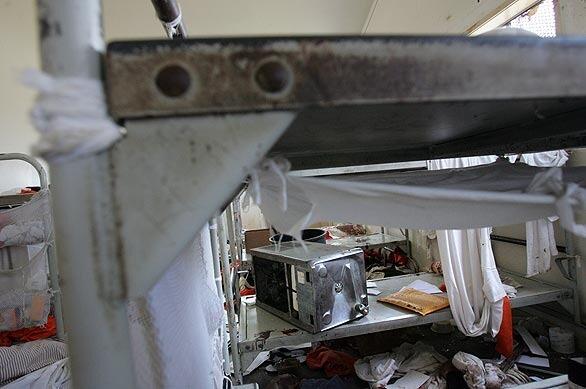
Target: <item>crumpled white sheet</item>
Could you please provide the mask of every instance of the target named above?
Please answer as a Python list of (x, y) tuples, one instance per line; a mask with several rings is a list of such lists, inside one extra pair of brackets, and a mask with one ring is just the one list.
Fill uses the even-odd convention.
[(418, 342), (414, 344), (404, 343), (389, 353), (378, 354), (360, 359), (354, 365), (357, 376), (372, 385), (386, 385), (393, 376), (402, 376), (411, 371), (416, 371), (427, 374), (435, 372), (447, 359), (440, 354), (436, 352), (434, 348), (421, 342)]
[(508, 379), (507, 375), (496, 365), (492, 363), (485, 363), (474, 355), (463, 352), (457, 352), (452, 359), (452, 364), (459, 370), (464, 373), (464, 379), (470, 389), (500, 389), (502, 386)]
[(485, 377), (486, 371), (482, 361), (474, 355), (466, 353), (460, 351), (453, 356), (452, 363), (457, 369), (464, 373), (464, 379), (470, 389), (485, 389), (486, 387)]
[(287, 174), (289, 166), (286, 160), (269, 164), (267, 160), (251, 173), (251, 182), (247, 192), (247, 199), (254, 199), (269, 222), (280, 231), (293, 235), (310, 224), (322, 220), (341, 220), (360, 224), (419, 229), (461, 229), (515, 224), (559, 214), (563, 227), (581, 236), (586, 236), (586, 227), (576, 224), (572, 209), (585, 209), (586, 203), (586, 167), (560, 168), (559, 173), (547, 174), (548, 169), (499, 161), (486, 166), (430, 171), (387, 173), (330, 178), (297, 177)]
[(363, 380), (372, 384), (381, 385), (386, 385), (393, 376), (402, 361), (395, 359), (400, 357), (390, 353), (384, 353), (363, 358), (355, 362), (354, 368), (358, 377)]
[(67, 389), (71, 388), (71, 375), (68, 360), (68, 358), (64, 358), (50, 365), (32, 372), (2, 387), (5, 389)]
[[(543, 274), (551, 269), (551, 257), (558, 255), (552, 222), (558, 219), (555, 217), (550, 219), (542, 219), (526, 222), (527, 269), (525, 274), (529, 277), (539, 274)], [(568, 153), (564, 150), (527, 154), (522, 154), (520, 160), (525, 163), (531, 166), (544, 167), (560, 167), (564, 165), (568, 159)]]
[(48, 189), (43, 189), (33, 195), (31, 199), (21, 206), (0, 211), (0, 247), (7, 246), (21, 246), (45, 242), (49, 242), (52, 238), (52, 226), (50, 202), (50, 193)]
[(45, 242), (45, 232), (44, 223), (41, 221), (31, 221), (29, 222), (24, 222), (11, 224), (7, 225), (0, 229), (0, 247), (5, 246), (23, 246)]

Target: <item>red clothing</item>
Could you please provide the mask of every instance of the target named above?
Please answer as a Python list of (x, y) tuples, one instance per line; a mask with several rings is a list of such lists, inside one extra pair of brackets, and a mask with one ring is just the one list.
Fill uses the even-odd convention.
[(322, 368), (328, 377), (349, 375), (354, 374), (354, 363), (356, 362), (356, 358), (344, 352), (336, 351), (330, 349), (324, 346), (319, 346), (308, 353), (306, 361), (307, 366), (312, 369), (318, 369)]
[(506, 295), (503, 299), (503, 313), (502, 320), (499, 332), (496, 338), (497, 340), (495, 350), (507, 358), (512, 357), (513, 353), (513, 336), (512, 313), (510, 302), (509, 298)]
[(8, 331), (0, 332), (0, 346), (10, 346), (14, 343), (25, 342), (53, 337), (56, 336), (56, 322), (53, 316), (49, 315), (47, 319), (47, 323), (43, 326), (29, 328), (25, 328), (13, 331)]

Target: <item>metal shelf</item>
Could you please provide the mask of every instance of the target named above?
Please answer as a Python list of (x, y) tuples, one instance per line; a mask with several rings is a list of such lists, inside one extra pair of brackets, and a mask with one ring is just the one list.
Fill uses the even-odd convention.
[(386, 234), (377, 233), (364, 236), (350, 236), (337, 239), (328, 240), (327, 244), (336, 246), (357, 247), (365, 249), (366, 248), (374, 249), (386, 246), (392, 246), (403, 245), (407, 243), (406, 238), (402, 236), (397, 236)]
[(6, 195), (0, 196), (0, 208), (9, 207), (13, 207), (22, 205), (29, 201), (32, 198), (33, 194), (16, 194), (12, 195)]
[[(314, 334), (302, 330), (255, 305), (253, 296), (242, 297), (242, 303), (240, 317), (240, 334), (239, 350), (244, 371), (260, 351), (286, 346), (298, 345), (302, 343), (322, 341), (432, 323), (451, 319), (452, 315), (449, 308), (424, 316), (412, 312), (392, 305), (376, 301), (378, 296), (369, 296), (370, 313), (365, 317), (326, 331)], [(511, 306), (515, 308), (555, 301), (572, 297), (572, 290), (554, 286), (511, 274), (500, 269), (501, 274), (512, 278), (524, 286), (518, 289), (518, 295), (511, 300)], [(443, 281), (443, 277), (430, 273), (419, 273), (417, 274), (393, 277), (375, 281), (378, 289), (382, 292), (381, 296), (397, 291), (417, 279), (440, 285)]]

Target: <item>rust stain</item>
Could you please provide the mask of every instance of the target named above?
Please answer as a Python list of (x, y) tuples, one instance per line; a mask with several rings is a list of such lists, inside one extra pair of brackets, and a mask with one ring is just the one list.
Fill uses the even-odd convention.
[[(415, 55), (420, 44), (387, 44), (377, 42), (365, 45), (364, 49), (340, 53), (344, 43), (320, 39), (315, 41), (302, 39), (294, 49), (284, 50), (277, 44), (269, 41), (257, 44), (235, 44), (220, 46), (214, 43), (197, 43), (177, 47), (161, 42), (153, 46), (137, 47), (130, 51), (109, 51), (107, 55), (107, 75), (108, 93), (113, 115), (120, 117), (142, 116), (157, 113), (171, 114), (229, 112), (251, 110), (296, 109), (310, 105), (329, 106), (341, 101), (353, 99), (371, 100), (392, 98), (401, 102), (401, 97), (419, 93), (426, 94), (461, 81), (453, 79), (426, 77), (423, 83), (420, 75), (433, 72), (452, 63), (448, 57), (437, 56), (428, 62)], [(169, 99), (156, 88), (154, 80), (160, 69), (175, 63), (186, 68), (198, 84), (180, 98)], [(291, 85), (283, 94), (276, 97), (262, 91), (255, 81), (255, 72), (260, 64), (273, 57), (291, 70)], [(418, 90), (417, 85), (426, 85), (426, 90)], [(384, 51), (384, 55), (377, 54), (376, 49)]]
[(261, 332), (257, 334), (255, 334), (255, 336), (256, 340), (265, 340), (269, 338), (271, 333), (272, 332), (275, 330), (268, 330), (266, 331)]
[(111, 201), (112, 211), (114, 218), (114, 229), (111, 233), (115, 236), (115, 256), (110, 259), (116, 261), (117, 271), (114, 271), (112, 275), (114, 280), (118, 282), (117, 288), (120, 294), (118, 297), (122, 299), (126, 298), (128, 294), (128, 285), (127, 276), (124, 258), (124, 241), (122, 238), (123, 222), (121, 214), (121, 210), (119, 202), (116, 197), (117, 190), (117, 176), (116, 165), (114, 161), (113, 153), (108, 152), (108, 157), (110, 178), (111, 192), (112, 196)]

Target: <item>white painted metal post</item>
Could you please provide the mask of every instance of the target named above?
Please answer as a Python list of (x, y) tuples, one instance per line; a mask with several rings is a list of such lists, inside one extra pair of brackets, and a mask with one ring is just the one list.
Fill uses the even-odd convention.
[(240, 276), (239, 272), (241, 256), (241, 253), (238, 253), (238, 247), (236, 243), (236, 236), (233, 207), (233, 202), (228, 205), (225, 211), (230, 252), (230, 257), (232, 266), (231, 275), (233, 271), (233, 279), (235, 283), (232, 286), (235, 293), (235, 300), (236, 312), (239, 312), (241, 299), (240, 292)]
[(222, 264), (222, 271), (224, 288), (224, 292), (226, 299), (228, 319), (228, 328), (230, 336), (232, 358), (235, 380), (236, 378), (237, 383), (242, 383), (242, 375), (239, 351), (238, 348), (238, 337), (235, 319), (234, 299), (233, 297), (230, 273), (230, 266), (228, 252), (226, 246), (227, 238), (226, 233), (225, 218), (226, 214), (225, 213), (218, 219), (218, 232), (220, 244), (220, 252)]
[[(218, 239), (218, 220), (222, 220), (217, 217), (212, 218), (209, 224), (211, 243), (213, 262), (214, 276), (217, 290), (220, 301), (224, 301), (224, 297), (222, 285), (222, 277), (221, 272)], [(230, 360), (228, 346), (228, 340), (226, 336), (226, 323), (225, 316), (223, 316), (222, 325), (219, 331), (220, 339), (222, 343), (223, 363), (223, 367), (225, 375), (230, 375)]]
[[(108, 154), (104, 153), (70, 162), (50, 165), (51, 182), (57, 246), (63, 294), (64, 312), (68, 330), (68, 341), (74, 384), (78, 388), (130, 388), (135, 386), (125, 302), (126, 294), (124, 265), (118, 262), (115, 255), (108, 251), (109, 245), (105, 231), (113, 219)], [(43, 70), (55, 76), (100, 78), (100, 53), (104, 47), (101, 32), (101, 12), (99, 0), (38, 0), (41, 57)]]
[(234, 223), (236, 238), (236, 243), (237, 247), (238, 255), (241, 261), (245, 261), (244, 247), (243, 243), (242, 224), (241, 197), (239, 194), (234, 200), (232, 204), (233, 206)]

